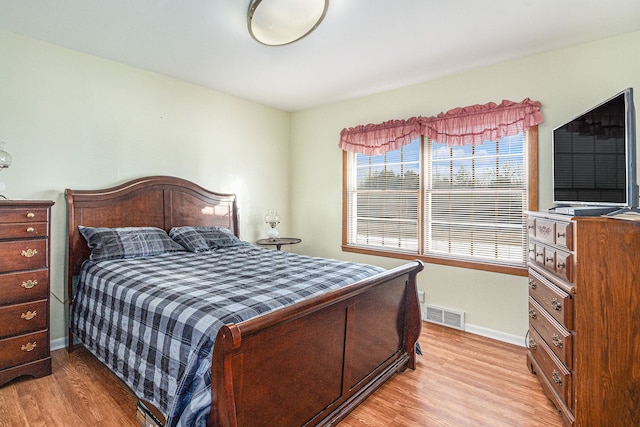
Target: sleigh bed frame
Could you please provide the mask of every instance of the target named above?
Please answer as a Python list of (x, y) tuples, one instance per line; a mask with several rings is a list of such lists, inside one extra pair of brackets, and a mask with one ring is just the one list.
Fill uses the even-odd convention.
[[(421, 330), (420, 312), (415, 277), (424, 267), (416, 261), (316, 297), (237, 324), (227, 324), (218, 333), (214, 345), (212, 365), (212, 405), (208, 426), (313, 425), (334, 425), (395, 373), (417, 367), (415, 346)], [(211, 192), (191, 182), (176, 177), (152, 176), (133, 180), (115, 187), (95, 191), (81, 190), (67, 190), (68, 224), (68, 300), (73, 304), (74, 284), (83, 262), (89, 258), (90, 250), (78, 230), (78, 225), (93, 227), (130, 227), (153, 226), (167, 231), (176, 226), (225, 226), (239, 236), (236, 195)], [(300, 396), (297, 384), (314, 383), (314, 396)], [(74, 340), (70, 326), (68, 340), (68, 351), (72, 351)]]

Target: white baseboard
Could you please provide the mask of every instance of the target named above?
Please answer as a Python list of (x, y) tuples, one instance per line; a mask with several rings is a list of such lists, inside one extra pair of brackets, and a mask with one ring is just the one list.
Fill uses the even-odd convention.
[(471, 333), (493, 339), (523, 347), (525, 347), (525, 336), (514, 335), (499, 331), (467, 323), (465, 326), (465, 331)]
[(51, 351), (66, 348), (66, 344), (67, 340), (65, 336), (61, 338), (55, 339), (50, 342), (50, 347)]

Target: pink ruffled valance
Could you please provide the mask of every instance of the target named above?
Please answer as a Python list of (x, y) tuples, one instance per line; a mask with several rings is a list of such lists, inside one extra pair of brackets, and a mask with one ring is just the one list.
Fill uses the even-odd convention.
[(362, 125), (352, 128), (346, 128), (341, 131), (340, 148), (347, 151), (368, 155), (378, 155), (388, 151), (395, 150), (409, 143), (420, 136), (421, 125), (418, 118), (416, 117), (406, 120), (392, 120), (379, 124), (374, 124)]
[(541, 123), (543, 119), (540, 109), (541, 103), (527, 98), (520, 103), (504, 100), (498, 105), (492, 102), (484, 105), (476, 105), (452, 109), (445, 113), (440, 113), (436, 117), (420, 118), (421, 126), (421, 134), (437, 142), (451, 146), (464, 145), (479, 145), (486, 140), (495, 141), (504, 136), (511, 136), (524, 131), (530, 127)]
[(461, 145), (478, 145), (487, 140), (497, 140), (504, 136), (514, 135), (542, 122), (543, 118), (540, 109), (541, 103), (527, 98), (520, 103), (504, 100), (499, 105), (492, 102), (487, 104), (456, 108), (433, 117), (414, 117), (407, 120), (393, 120), (378, 124), (368, 124), (342, 130), (339, 147), (344, 150), (369, 155), (377, 155), (397, 149), (422, 135), (440, 143), (452, 146)]

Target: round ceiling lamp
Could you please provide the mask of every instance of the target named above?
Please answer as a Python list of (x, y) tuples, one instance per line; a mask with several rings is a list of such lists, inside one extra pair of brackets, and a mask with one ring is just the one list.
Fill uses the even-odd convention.
[(296, 41), (311, 33), (322, 21), (327, 11), (329, 0), (251, 0), (248, 12), (248, 31), (254, 39), (263, 44), (273, 46), (285, 45)]

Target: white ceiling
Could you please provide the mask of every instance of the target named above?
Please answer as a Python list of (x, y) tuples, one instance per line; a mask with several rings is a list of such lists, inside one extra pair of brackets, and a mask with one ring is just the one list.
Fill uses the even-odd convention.
[(249, 0), (0, 0), (0, 30), (5, 30), (179, 79), (287, 111), (294, 111), (421, 82), (477, 67), (640, 29), (640, 0), (331, 0), (325, 19), (314, 33), (291, 45), (272, 47), (261, 45), (248, 36), (246, 21)]

